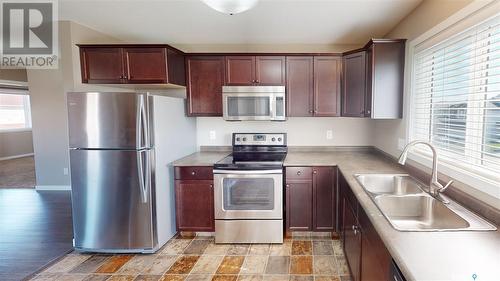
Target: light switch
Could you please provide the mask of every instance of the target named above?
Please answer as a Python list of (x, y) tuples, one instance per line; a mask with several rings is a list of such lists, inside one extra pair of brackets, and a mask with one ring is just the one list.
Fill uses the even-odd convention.
[(331, 140), (333, 139), (333, 131), (331, 130), (327, 130), (326, 133), (326, 139)]
[(216, 131), (212, 130), (210, 131), (209, 132), (209, 139), (211, 140), (215, 140), (216, 138)]

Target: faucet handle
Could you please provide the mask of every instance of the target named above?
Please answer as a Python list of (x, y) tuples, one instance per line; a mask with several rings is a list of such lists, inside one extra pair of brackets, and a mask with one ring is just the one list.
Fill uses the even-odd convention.
[(455, 181), (451, 180), (446, 184), (446, 185), (438, 190), (438, 192), (442, 193), (443, 192)]

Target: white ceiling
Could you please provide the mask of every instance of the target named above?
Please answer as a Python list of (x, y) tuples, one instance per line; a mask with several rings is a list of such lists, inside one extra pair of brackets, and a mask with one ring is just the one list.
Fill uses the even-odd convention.
[(382, 37), (419, 4), (422, 0), (284, 0), (263, 0), (253, 9), (244, 13), (231, 16), (223, 14), (211, 9), (199, 0), (92, 0), (88, 1), (78, 0), (59, 0), (60, 19), (73, 21), (128, 42), (184, 44), (363, 44), (373, 37)]

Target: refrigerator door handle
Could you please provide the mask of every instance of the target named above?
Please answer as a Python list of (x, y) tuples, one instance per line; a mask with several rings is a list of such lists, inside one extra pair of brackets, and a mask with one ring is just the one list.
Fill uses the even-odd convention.
[(143, 96), (139, 94), (138, 99), (136, 111), (136, 148), (142, 148), (143, 131), (142, 124), (143, 124), (142, 120), (143, 114), (142, 116), (143, 100)]
[[(147, 156), (146, 157), (145, 161), (143, 161), (143, 157), (142, 156), (143, 152), (148, 152), (146, 151), (137, 151), (137, 166), (138, 170), (139, 184), (141, 200), (142, 203), (147, 203), (148, 201), (147, 194), (148, 196), (149, 176), (148, 177), (149, 170), (149, 160)], [(146, 166), (146, 169), (144, 169), (144, 162)], [(146, 174), (145, 172), (144, 170), (146, 170)]]
[(147, 120), (147, 116), (145, 106), (145, 102), (144, 95), (138, 95), (138, 100), (136, 112), (136, 147), (140, 149), (143, 148), (149, 147), (149, 137)]

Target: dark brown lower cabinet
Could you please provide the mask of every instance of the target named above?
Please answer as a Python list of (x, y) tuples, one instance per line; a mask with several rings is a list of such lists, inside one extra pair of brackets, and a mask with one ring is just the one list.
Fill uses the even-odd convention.
[(361, 244), (362, 240), (362, 236), (356, 214), (349, 202), (345, 197), (342, 201), (343, 201), (343, 228), (342, 226), (343, 234), (343, 243), (345, 255), (351, 272), (352, 281), (361, 281), (361, 264), (362, 246)]
[(287, 231), (335, 231), (335, 216), (336, 198), (335, 194), (336, 182), (336, 167), (287, 167), (285, 172), (286, 176), (285, 191), (286, 197), (285, 201), (286, 209), (285, 213), (286, 227)]
[(176, 197), (176, 205), (177, 231), (214, 231), (214, 214), (213, 191), (213, 181), (209, 180), (177, 180), (175, 185)]
[(191, 167), (175, 167), (175, 193), (176, 215), (176, 223), (177, 231), (198, 231), (203, 232), (214, 231), (215, 222), (214, 217), (214, 201), (213, 178), (212, 167)]
[(355, 197), (343, 175), (339, 172), (340, 202), (341, 206), (340, 210), (339, 223), (341, 227), (341, 236), (343, 240), (343, 246), (346, 258), (351, 272), (352, 281), (383, 281), (390, 280), (390, 269), (391, 257), (383, 242), (370, 221), (369, 218)]
[(293, 181), (287, 181), (286, 186), (286, 224), (287, 230), (294, 231), (307, 231), (312, 230), (312, 181), (308, 180), (304, 181), (291, 180)]

